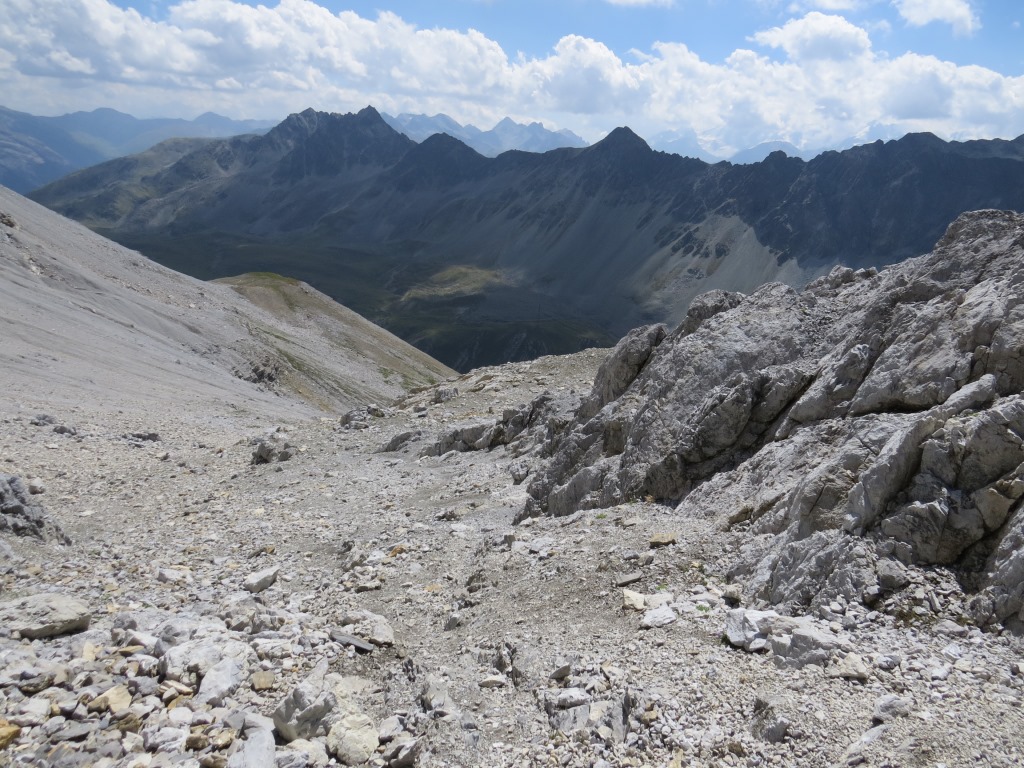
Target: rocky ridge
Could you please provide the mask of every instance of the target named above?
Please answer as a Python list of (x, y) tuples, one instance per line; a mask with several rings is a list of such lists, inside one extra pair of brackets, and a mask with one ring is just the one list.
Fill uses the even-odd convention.
[(563, 515), (646, 497), (672, 503), (680, 520), (713, 519), (724, 529), (744, 531), (749, 539), (730, 567), (730, 577), (742, 582), (749, 596), (788, 608), (821, 609), (837, 598), (872, 606), (893, 589), (878, 572), (910, 565), (949, 567), (973, 597), (961, 618), (983, 626), (998, 623), (1024, 631), (1024, 585), (1020, 544), (1024, 537), (1024, 356), (1024, 304), (1024, 216), (989, 210), (965, 215), (952, 224), (933, 254), (879, 272), (838, 268), (801, 292), (773, 283), (742, 299), (722, 293), (705, 295), (678, 330), (640, 329), (620, 342), (576, 418), (539, 449), (547, 458), (533, 475), (525, 515)]
[[(933, 257), (876, 275), (839, 273), (801, 296), (775, 285), (749, 297), (720, 293), (704, 297), (679, 329), (644, 328), (615, 348), (477, 370), (386, 404), (360, 406), (342, 416), (309, 416), (304, 409), (233, 412), (207, 390), (197, 389), (187, 414), (168, 407), (161, 387), (111, 403), (73, 398), (73, 384), (28, 387), (23, 368), (0, 368), (0, 460), (71, 542), (0, 533), (0, 764), (116, 768), (170, 766), (647, 766), (1018, 765), (1024, 758), (1018, 719), (1024, 699), (1024, 649), (1011, 618), (975, 622), (974, 599), (995, 593), (965, 580), (963, 566), (878, 555), (875, 528), (843, 530), (843, 519), (799, 539), (799, 519), (776, 531), (756, 527), (783, 507), (743, 510), (776, 484), (791, 491), (844, 449), (839, 438), (867, 423), (878, 424), (872, 466), (881, 467), (888, 441), (924, 418), (940, 420), (907, 477), (941, 465), (943, 440), (964, 442), (954, 453), (964, 489), (976, 481), (976, 447), (1012, 442), (1014, 372), (1014, 290), (1021, 269), (1002, 253), (1019, 253), (1020, 217), (987, 213), (961, 219)], [(835, 373), (861, 370), (836, 343), (823, 353), (817, 377), (800, 355), (762, 365), (763, 324), (796, 329), (778, 343), (797, 349), (803, 324), (818, 328), (823, 350), (844, 322), (854, 328), (869, 296), (879, 297), (906, 278), (892, 324), (878, 311), (879, 345), (870, 373)], [(775, 601), (758, 586), (759, 564), (808, 540), (823, 543), (841, 572), (850, 563), (832, 541), (862, 547), (830, 596)], [(594, 478), (618, 478), (614, 462), (570, 465), (600, 423), (596, 444), (635, 458), (638, 472), (619, 481), (623, 497), (603, 499), (604, 479), (561, 509), (537, 489), (595, 465)], [(920, 376), (888, 396), (905, 405), (844, 410), (873, 374), (898, 369), (896, 329), (914, 330), (919, 319)], [(747, 390), (720, 368), (706, 391), (652, 376), (692, 357), (700, 340), (717, 344), (707, 359), (746, 361)], [(984, 366), (931, 390), (923, 371), (947, 369), (937, 351), (945, 338), (958, 338)], [(678, 437), (698, 463), (690, 475), (673, 474), (645, 458)], [(823, 556), (773, 565), (780, 589), (796, 589), (793, 578), (827, 563)], [(872, 573), (881, 591), (871, 606), (839, 589), (862, 571)], [(723, 389), (794, 394), (759, 397), (741, 428), (726, 416), (747, 407), (740, 396), (715, 397)], [(833, 416), (791, 420), (796, 402), (827, 402), (838, 397)], [(705, 417), (673, 428), (667, 412), (681, 402)], [(980, 337), (963, 331), (962, 318), (999, 315)], [(1014, 493), (1011, 468), (994, 488), (1005, 499)], [(1001, 532), (1017, 524), (1019, 504), (1009, 506)], [(639, 445), (639, 424), (659, 414), (647, 427), (650, 444)], [(669, 490), (655, 496), (648, 474)], [(983, 310), (972, 290), (993, 297)], [(1020, 548), (1004, 536), (996, 550)]]

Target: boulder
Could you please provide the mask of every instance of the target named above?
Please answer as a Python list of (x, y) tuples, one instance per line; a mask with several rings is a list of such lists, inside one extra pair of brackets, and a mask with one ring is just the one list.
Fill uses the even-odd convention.
[(74, 598), (55, 593), (41, 593), (0, 603), (0, 624), (28, 639), (45, 638), (85, 631), (89, 627), (92, 617), (90, 609), (82, 602)]
[(736, 608), (727, 612), (724, 633), (728, 642), (735, 647), (750, 651), (765, 650), (768, 646), (768, 637), (775, 623), (781, 617), (774, 611), (760, 611), (742, 608)]
[(379, 744), (376, 728), (369, 717), (361, 713), (352, 713), (335, 722), (328, 733), (326, 742), (328, 751), (344, 765), (355, 766), (364, 764), (374, 755)]
[(279, 429), (266, 436), (255, 441), (255, 445), (250, 463), (255, 465), (286, 461), (292, 458), (295, 454), (295, 448), (289, 440), (287, 433)]
[[(71, 542), (59, 524), (33, 496), (33, 490), (19, 477), (0, 473), (0, 534), (5, 532), (20, 536), (29, 536), (45, 542), (53, 540), (64, 544)], [(41, 492), (41, 485), (38, 485), (35, 493)]]
[(285, 742), (291, 742), (297, 739), (310, 739), (327, 731), (327, 721), (336, 708), (337, 702), (336, 696), (325, 679), (328, 668), (328, 660), (322, 659), (304, 681), (293, 688), (274, 711), (272, 717), (274, 727)]

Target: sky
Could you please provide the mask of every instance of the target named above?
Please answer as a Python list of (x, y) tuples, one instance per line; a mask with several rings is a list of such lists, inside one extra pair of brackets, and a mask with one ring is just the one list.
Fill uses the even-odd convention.
[(723, 155), (767, 141), (786, 141), (806, 150), (929, 130), (946, 139), (1013, 138), (1024, 133), (1024, 2), (1013, 0), (359, 0), (0, 0), (0, 105), (45, 116), (108, 106), (141, 117), (194, 117), (208, 110), (236, 118), (278, 119), (306, 108), (347, 113), (371, 105), (386, 113), (443, 113), (486, 130), (505, 116), (571, 130), (591, 142), (623, 124), (649, 139), (665, 132), (698, 142), (708, 152)]

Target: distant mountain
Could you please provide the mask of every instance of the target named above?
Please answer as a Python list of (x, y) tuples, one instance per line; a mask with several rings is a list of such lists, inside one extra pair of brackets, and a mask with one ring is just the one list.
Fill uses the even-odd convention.
[(472, 125), (462, 125), (443, 113), (432, 116), (404, 113), (395, 117), (385, 114), (380, 115), (391, 127), (419, 143), (435, 134), (446, 134), (461, 141), (484, 156), (493, 157), (510, 150), (520, 150), (532, 152), (542, 152), (565, 147), (583, 148), (588, 144), (580, 137), (568, 130), (550, 131), (540, 123), (520, 124), (506, 117), (491, 129), (484, 131)]
[(663, 131), (651, 137), (649, 141), (650, 146), (657, 150), (702, 160), (709, 163), (714, 163), (725, 159), (706, 151), (700, 143), (697, 134), (691, 129), (678, 129), (667, 131)]
[(808, 161), (820, 153), (814, 151), (806, 152), (801, 150), (791, 143), (783, 141), (769, 141), (741, 151), (729, 157), (729, 162), (735, 164), (748, 164), (760, 162), (766, 159), (774, 152), (782, 152), (788, 157), (797, 157)]
[(709, 163), (653, 150), (628, 128), (619, 128), (591, 147), (558, 149), (541, 154), (513, 151), (489, 159), (451, 136), (437, 133), (418, 144), (394, 130), (369, 107), (356, 114), (340, 115), (307, 111), (290, 117), (264, 135), (205, 141), (193, 149), (178, 143), (81, 171), (35, 192), (31, 197), (171, 267), (205, 279), (259, 270), (284, 274), (304, 280), (453, 367), (459, 369), (612, 343), (627, 329), (654, 320), (678, 323), (695, 295), (711, 289), (749, 292), (768, 280), (800, 285), (842, 264), (855, 268), (884, 265), (927, 252), (959, 212), (985, 208), (1024, 210), (1024, 139), (947, 143), (930, 134), (915, 134), (803, 160), (777, 152), (753, 164)]
[(193, 120), (165, 118), (141, 119), (110, 109), (99, 109), (89, 112), (77, 112), (55, 117), (40, 117), (0, 107), (0, 183), (18, 192), (27, 192), (75, 170), (114, 158), (143, 151), (162, 141), (172, 138), (220, 137), (263, 132), (276, 124), (271, 121), (236, 121), (209, 112)]

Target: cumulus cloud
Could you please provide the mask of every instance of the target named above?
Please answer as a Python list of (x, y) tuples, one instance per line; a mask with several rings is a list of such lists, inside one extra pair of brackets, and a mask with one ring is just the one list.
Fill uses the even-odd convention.
[(817, 12), (811, 12), (802, 18), (788, 21), (785, 25), (757, 33), (753, 36), (753, 40), (762, 44), (783, 49), (792, 60), (830, 59), (847, 59), (860, 56), (870, 51), (871, 45), (869, 36), (865, 30), (851, 23), (841, 16), (827, 15)]
[[(723, 154), (767, 140), (784, 139), (804, 148), (822, 146), (863, 134), (875, 125), (894, 126), (896, 130), (931, 130), (948, 137), (1015, 136), (1024, 131), (1024, 80), (911, 53), (892, 58), (874, 50), (869, 32), (838, 15), (813, 11), (750, 37), (750, 48), (737, 50), (720, 62), (707, 62), (681, 42), (663, 42), (624, 58), (599, 41), (571, 34), (558, 41), (547, 55), (510, 57), (500, 45), (476, 30), (421, 29), (390, 12), (366, 19), (353, 12), (333, 13), (311, 0), (281, 0), (275, 5), (250, 5), (234, 0), (181, 0), (159, 22), (107, 0), (4, 0), (0, 5), (0, 76), (5, 106), (48, 114), (108, 105), (139, 115), (198, 114), (210, 109), (235, 116), (277, 117), (309, 107), (346, 112), (370, 104), (386, 112), (446, 112), (460, 121), (489, 126), (505, 115), (570, 128), (593, 140), (615, 126), (627, 124), (646, 137), (667, 129), (694, 131), (709, 150)], [(815, 0), (819, 7), (842, 0)]]
[(958, 34), (970, 34), (981, 28), (981, 23), (969, 0), (894, 0), (894, 4), (901, 17), (911, 26), (922, 26), (934, 22), (949, 23)]

